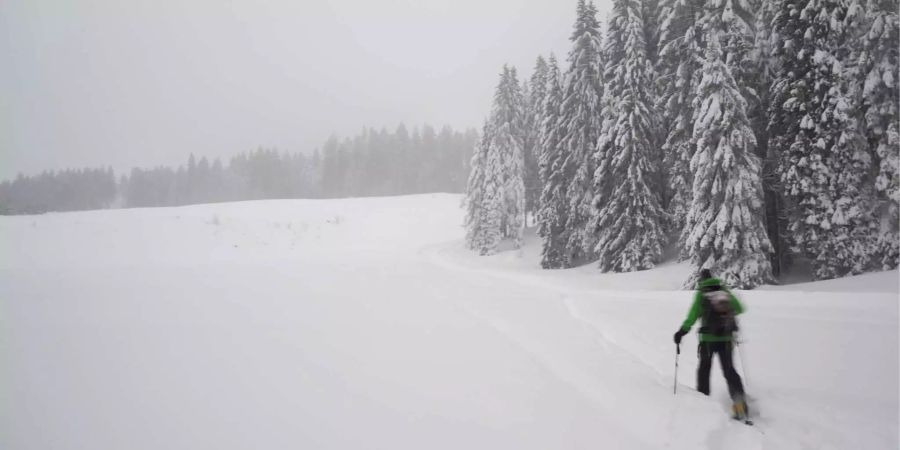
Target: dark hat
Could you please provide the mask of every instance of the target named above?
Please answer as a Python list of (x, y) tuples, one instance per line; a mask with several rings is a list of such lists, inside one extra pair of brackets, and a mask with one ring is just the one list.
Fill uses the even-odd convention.
[(710, 270), (705, 268), (700, 270), (699, 277), (700, 280), (703, 280), (712, 278), (712, 275)]

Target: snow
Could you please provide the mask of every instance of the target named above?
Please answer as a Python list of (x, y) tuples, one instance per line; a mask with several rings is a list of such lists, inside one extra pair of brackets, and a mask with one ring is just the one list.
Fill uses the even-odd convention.
[(671, 336), (688, 310), (691, 293), (677, 290), (689, 270), (684, 264), (666, 264), (649, 271), (603, 275), (590, 266), (566, 270), (539, 270), (539, 240), (528, 234), (523, 248), (480, 258), (464, 248), (460, 196), (439, 194), (390, 198), (263, 201), (181, 207), (0, 217), (0, 401), (0, 449), (258, 449), (262, 448), (519, 449), (695, 449), (898, 448), (898, 271), (737, 293), (749, 310), (741, 322), (744, 333), (737, 360), (758, 416), (755, 428), (728, 419), (728, 402), (721, 373), (714, 367), (710, 398), (693, 392), (696, 338), (692, 332), (682, 344), (677, 395), (673, 395), (674, 351)]

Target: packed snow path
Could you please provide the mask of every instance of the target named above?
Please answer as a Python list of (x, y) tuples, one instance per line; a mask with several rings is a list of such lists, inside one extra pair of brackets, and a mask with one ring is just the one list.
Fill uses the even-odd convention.
[(693, 392), (697, 340), (693, 332), (682, 345), (678, 394), (673, 396), (674, 347), (670, 337), (687, 312), (691, 293), (676, 290), (687, 269), (679, 264), (634, 274), (601, 275), (589, 267), (566, 271), (536, 270), (536, 243), (492, 257), (477, 257), (461, 249), (459, 196), (427, 195), (410, 197), (320, 201), (272, 201), (0, 218), (0, 449), (251, 449), (300, 448), (333, 449), (597, 449), (697, 449), (898, 448), (898, 349), (897, 272), (740, 293), (749, 310), (742, 323), (746, 341), (739, 351), (738, 366), (759, 411), (758, 426), (748, 427), (727, 418), (728, 401), (718, 364), (713, 369), (712, 398)]

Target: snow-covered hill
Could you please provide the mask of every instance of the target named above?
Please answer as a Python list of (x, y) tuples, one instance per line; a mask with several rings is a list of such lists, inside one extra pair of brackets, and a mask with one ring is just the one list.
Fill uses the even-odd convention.
[(717, 364), (713, 371), (713, 396), (708, 398), (693, 392), (696, 338), (692, 333), (682, 345), (678, 393), (673, 396), (674, 352), (671, 336), (687, 312), (691, 293), (677, 290), (688, 269), (678, 263), (639, 273), (602, 275), (590, 267), (564, 271), (542, 271), (536, 267), (537, 242), (533, 238), (523, 250), (479, 258), (462, 249), (460, 198), (452, 195), (317, 201), (289, 200), (8, 217), (0, 217), (0, 428), (0, 449), (261, 449), (288, 448), (679, 449), (898, 448), (898, 271), (739, 293), (747, 307), (739, 365), (759, 416), (757, 427), (746, 427), (727, 418), (728, 400)]

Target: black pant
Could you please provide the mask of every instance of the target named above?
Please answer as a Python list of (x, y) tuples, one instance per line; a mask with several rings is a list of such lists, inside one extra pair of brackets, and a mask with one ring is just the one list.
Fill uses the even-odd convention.
[(697, 373), (697, 390), (705, 395), (709, 395), (710, 391), (709, 385), (713, 354), (718, 353), (721, 366), (728, 385), (729, 393), (733, 400), (737, 396), (742, 396), (744, 392), (741, 378), (734, 368), (732, 358), (732, 354), (733, 342), (701, 342), (698, 349), (700, 361)]

